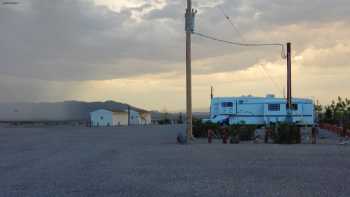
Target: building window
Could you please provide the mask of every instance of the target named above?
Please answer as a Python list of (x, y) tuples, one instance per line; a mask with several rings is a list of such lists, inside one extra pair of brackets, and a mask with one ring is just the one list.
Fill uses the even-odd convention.
[(280, 111), (280, 104), (268, 104), (268, 110), (271, 111)]
[(245, 102), (243, 100), (239, 100), (239, 104), (243, 104)]
[[(297, 111), (298, 111), (298, 104), (292, 104), (292, 110)], [(286, 109), (288, 109), (288, 104), (286, 104)]]
[(232, 107), (233, 107), (233, 102), (224, 102), (220, 104), (223, 105), (221, 106), (225, 108)]
[(103, 120), (105, 118), (102, 116), (101, 115), (100, 120)]

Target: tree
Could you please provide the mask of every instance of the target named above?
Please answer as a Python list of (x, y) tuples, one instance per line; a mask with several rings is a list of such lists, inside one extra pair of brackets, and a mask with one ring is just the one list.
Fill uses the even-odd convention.
[[(333, 100), (330, 105), (325, 106), (325, 111), (323, 115), (322, 121), (328, 123), (342, 125), (346, 125), (350, 124), (350, 100), (347, 98), (344, 99), (340, 97), (338, 97), (336, 101)], [(319, 107), (315, 107), (316, 113), (319, 109)]]
[(323, 108), (321, 104), (320, 105), (318, 99), (317, 101), (314, 107), (315, 107), (316, 115), (318, 121), (322, 119), (322, 112)]
[(184, 123), (183, 118), (183, 116), (181, 112), (180, 112), (177, 123), (179, 124), (183, 124)]
[(328, 123), (333, 123), (333, 112), (331, 107), (330, 106), (326, 106), (325, 109), (324, 117), (322, 121)]
[(171, 124), (171, 120), (169, 118), (169, 114), (166, 108), (164, 108), (161, 113), (161, 119), (159, 120), (159, 124)]

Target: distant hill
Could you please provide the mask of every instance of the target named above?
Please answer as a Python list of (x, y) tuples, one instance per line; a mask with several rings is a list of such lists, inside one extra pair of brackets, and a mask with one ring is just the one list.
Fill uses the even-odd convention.
[[(127, 110), (129, 105), (127, 104), (113, 101), (99, 102), (91, 102), (69, 101), (64, 102), (48, 103), (0, 103), (0, 121), (69, 121), (73, 120), (80, 121), (89, 121), (89, 113), (93, 111), (98, 109), (117, 110)], [(130, 106), (131, 109), (138, 110), (144, 110), (133, 106)]]

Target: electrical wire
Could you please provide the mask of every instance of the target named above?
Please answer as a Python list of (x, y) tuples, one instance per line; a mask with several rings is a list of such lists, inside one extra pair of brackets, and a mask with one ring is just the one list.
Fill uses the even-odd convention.
[[(255, 43), (244, 43), (228, 41), (220, 39), (210, 36), (201, 33), (195, 32), (191, 32), (195, 35), (219, 42), (230, 44), (238, 46), (247, 47), (255, 47), (274, 46), (280, 46), (281, 48), (281, 55), (282, 59), (285, 59), (286, 57), (285, 53), (284, 46), (283, 44), (273, 43), (259, 43), (261, 44)], [(281, 91), (283, 95), (284, 93), (284, 91), (280, 89), (280, 88), (270, 75), (266, 72), (265, 68), (263, 67), (259, 64), (259, 66), (263, 71), (263, 72), (271, 81), (278, 91)]]
[(283, 95), (283, 90), (279, 87), (275, 80), (270, 76), (272, 75), (269, 75), (265, 68), (260, 64), (258, 64), (260, 69), (261, 69), (267, 78), (269, 78), (272, 83), (275, 87), (277, 91), (280, 91)]
[[(273, 46), (277, 46), (281, 47), (281, 55), (282, 59), (286, 59), (287, 58), (285, 52), (284, 44), (276, 43), (247, 43), (241, 32), (240, 32), (238, 28), (230, 18), (225, 12), (223, 8), (219, 5), (218, 8), (230, 24), (235, 32), (237, 33), (243, 42), (234, 42), (221, 39), (211, 36), (207, 35), (197, 32), (191, 32), (195, 35), (208, 39), (215, 41), (238, 46), (245, 47), (256, 47)], [(278, 91), (281, 91), (285, 98), (285, 95), (284, 90), (280, 89), (280, 88), (276, 82), (268, 73), (264, 67), (260, 64), (258, 64), (259, 67), (267, 77), (273, 84)]]
[(273, 46), (277, 46), (281, 47), (281, 55), (282, 59), (286, 59), (285, 50), (284, 45), (279, 43), (246, 43), (236, 42), (228, 41), (211, 36), (196, 32), (192, 32), (192, 34), (208, 39), (215, 41), (224, 43), (238, 46), (245, 47), (256, 47)]
[(234, 30), (238, 34), (241, 39), (241, 40), (245, 42), (246, 41), (242, 34), (238, 28), (228, 15), (226, 14), (224, 10), (221, 6), (217, 6), (219, 10), (220, 10), (223, 15), (227, 20), (230, 24)]
[[(243, 35), (240, 31), (238, 27), (231, 19), (226, 13), (222, 7), (221, 6), (217, 6), (218, 9), (229, 23), (233, 29), (238, 35), (243, 42), (246, 42), (246, 40)], [(282, 94), (285, 98), (284, 94), (283, 85), (282, 83), (282, 90), (279, 86), (276, 82), (264, 67), (260, 64), (258, 64), (258, 66), (262, 71), (264, 73), (265, 77), (269, 79), (275, 87), (278, 92), (281, 91)], [(284, 54), (282, 54), (282, 56), (284, 59)], [(282, 49), (282, 53), (283, 53), (283, 47)]]

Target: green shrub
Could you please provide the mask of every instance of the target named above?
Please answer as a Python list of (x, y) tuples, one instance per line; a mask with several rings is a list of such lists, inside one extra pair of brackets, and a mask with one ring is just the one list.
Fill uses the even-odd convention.
[(194, 137), (199, 138), (204, 137), (208, 137), (208, 131), (209, 129), (213, 130), (214, 133), (218, 134), (220, 129), (219, 125), (218, 124), (210, 123), (202, 123), (202, 121), (198, 119), (194, 119), (196, 120), (193, 120), (193, 133)]
[(161, 120), (160, 121), (159, 119), (158, 124), (162, 125), (166, 125), (171, 124), (171, 120), (166, 118)]
[(300, 130), (298, 126), (294, 124), (289, 124), (283, 123), (281, 124), (277, 124), (273, 125), (273, 139), (274, 143), (281, 144), (297, 144), (301, 143), (301, 135)]
[[(245, 141), (253, 140), (255, 135), (256, 126), (249, 125), (245, 125), (245, 123), (244, 122), (240, 123), (242, 124), (223, 126), (226, 127), (229, 133), (229, 135), (232, 139), (236, 139), (238, 135), (238, 140)], [(216, 136), (221, 137), (222, 133), (222, 128), (223, 127), (218, 124), (210, 123), (211, 122), (205, 123), (198, 119), (193, 120), (193, 133), (194, 137), (199, 138), (208, 137), (208, 130), (211, 129), (214, 133)]]
[(346, 122), (345, 124), (344, 122), (344, 128), (350, 130), (350, 122)]
[(256, 126), (252, 125), (239, 125), (239, 132), (240, 140), (245, 141), (249, 141), (254, 139), (255, 134)]

